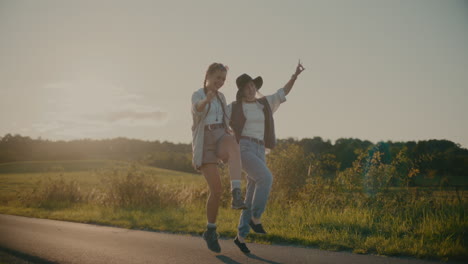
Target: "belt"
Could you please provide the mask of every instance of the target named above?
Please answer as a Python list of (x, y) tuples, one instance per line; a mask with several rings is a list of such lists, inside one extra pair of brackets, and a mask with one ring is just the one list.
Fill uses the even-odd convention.
[(264, 142), (265, 141), (261, 140), (251, 137), (245, 136), (241, 136), (241, 139), (246, 139), (250, 141), (254, 142), (260, 145), (264, 146)]
[(213, 124), (205, 125), (205, 130), (211, 130), (209, 131), (214, 130), (220, 128), (224, 128), (224, 124), (223, 123), (219, 123), (217, 124)]

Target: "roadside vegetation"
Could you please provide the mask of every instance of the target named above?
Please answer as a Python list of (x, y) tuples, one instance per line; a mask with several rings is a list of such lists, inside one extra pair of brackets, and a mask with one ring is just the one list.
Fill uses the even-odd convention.
[[(416, 164), (409, 159), (404, 149), (390, 161), (385, 161), (378, 145), (358, 153), (351, 167), (342, 170), (333, 155), (322, 155), (306, 154), (302, 148), (294, 144), (284, 142), (268, 155), (268, 163), (275, 177), (269, 204), (263, 220), (269, 234), (265, 236), (250, 234), (247, 240), (262, 243), (282, 243), (316, 247), (328, 250), (346, 250), (363, 254), (379, 254), (393, 256), (410, 256), (427, 259), (450, 260), (466, 260), (468, 256), (467, 192), (463, 188), (443, 186), (429, 187), (412, 187), (412, 181), (420, 172)], [(173, 232), (200, 235), (206, 223), (205, 206), (208, 190), (202, 175), (149, 167), (136, 163), (102, 160), (76, 161), (35, 162), (0, 164), (0, 213), (118, 226), (137, 229)], [(240, 212), (229, 209), (229, 180), (224, 167), (222, 176), (225, 188), (218, 222), (220, 235), (234, 238)]]

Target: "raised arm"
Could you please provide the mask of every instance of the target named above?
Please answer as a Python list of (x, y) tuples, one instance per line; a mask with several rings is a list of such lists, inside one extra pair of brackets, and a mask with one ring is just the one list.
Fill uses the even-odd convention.
[(285, 94), (288, 95), (294, 85), (295, 82), (300, 73), (306, 69), (302, 66), (302, 65), (300, 61), (299, 61), (297, 66), (296, 69), (295, 73), (291, 76), (291, 78), (286, 84), (284, 87)]
[(199, 101), (196, 105), (196, 110), (199, 112), (204, 112), (202, 111), (206, 108), (205, 107), (214, 97), (216, 95), (215, 92), (209, 90), (205, 99)]

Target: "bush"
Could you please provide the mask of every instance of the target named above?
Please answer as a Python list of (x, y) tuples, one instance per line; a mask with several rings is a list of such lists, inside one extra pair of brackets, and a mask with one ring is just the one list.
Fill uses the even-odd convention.
[(136, 165), (133, 166), (121, 169), (113, 172), (105, 171), (103, 179), (103, 188), (101, 197), (96, 196), (92, 200), (107, 206), (127, 208), (137, 208), (141, 209), (162, 208), (172, 206), (174, 207), (192, 203), (201, 200), (205, 201), (208, 194), (208, 190), (206, 186), (193, 185), (189, 185), (182, 183), (179, 185), (160, 184), (155, 177), (153, 177)]
[(298, 191), (304, 186), (310, 162), (311, 156), (305, 156), (303, 149), (299, 145), (284, 143), (276, 147), (267, 157), (267, 164), (273, 175), (273, 186), (272, 191), (277, 198), (282, 197), (279, 199), (288, 199), (288, 200), (297, 198)]
[(75, 203), (84, 201), (84, 196), (81, 191), (80, 187), (76, 181), (66, 181), (61, 177), (58, 179), (53, 179), (49, 178), (42, 182), (41, 181), (37, 183), (35, 188), (29, 193), (22, 197), (22, 202), (27, 206), (38, 207), (50, 209), (67, 207)]

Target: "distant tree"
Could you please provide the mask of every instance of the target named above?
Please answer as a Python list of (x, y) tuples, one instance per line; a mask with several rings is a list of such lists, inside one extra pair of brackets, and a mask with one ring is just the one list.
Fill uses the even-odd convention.
[(299, 143), (303, 148), (306, 155), (312, 153), (315, 155), (319, 155), (332, 152), (332, 147), (333, 147), (330, 141), (330, 140), (325, 141), (320, 137), (315, 137), (311, 139), (305, 138), (299, 141)]
[[(331, 175), (335, 169), (335, 164), (340, 164), (339, 170), (342, 171), (353, 166), (360, 153), (370, 151), (382, 153), (380, 162), (384, 164), (390, 164), (396, 159), (398, 154), (404, 149), (405, 157), (417, 168), (420, 175), (436, 175), (445, 179), (446, 184), (450, 185), (454, 182), (468, 182), (468, 149), (462, 148), (457, 144), (448, 140), (432, 140), (400, 142), (379, 142), (374, 145), (370, 141), (351, 138), (340, 138), (333, 144), (328, 140), (324, 140), (320, 137), (299, 139), (294, 138), (278, 139), (278, 148), (272, 151), (272, 155), (266, 156), (273, 158), (282, 146), (289, 146), (294, 157), (304, 156), (305, 157), (314, 156), (314, 160), (319, 163), (325, 160), (334, 166), (320, 166), (321, 170)], [(17, 134), (13, 135), (9, 133), (0, 138), (0, 163), (19, 161), (42, 160), (102, 159), (107, 159), (139, 161), (151, 166), (190, 172), (194, 172), (191, 163), (191, 144), (177, 143), (177, 144), (166, 141), (147, 141), (120, 137), (112, 139), (95, 140), (91, 139), (83, 139), (68, 141), (55, 141), (39, 138), (35, 139)], [(310, 163), (300, 170), (310, 171)]]
[(352, 166), (353, 162), (358, 156), (357, 150), (358, 151), (366, 150), (373, 144), (369, 141), (363, 141), (358, 139), (348, 138), (339, 138), (335, 143), (333, 149), (333, 153), (341, 164), (340, 170), (347, 168)]

